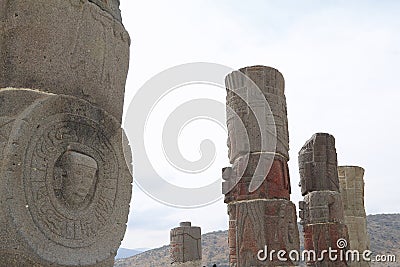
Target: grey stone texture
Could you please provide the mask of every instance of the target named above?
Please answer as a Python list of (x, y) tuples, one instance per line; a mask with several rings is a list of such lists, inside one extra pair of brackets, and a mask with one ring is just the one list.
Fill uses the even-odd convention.
[[(349, 236), (350, 249), (361, 251), (369, 250), (370, 246), (370, 239), (367, 230), (366, 212), (364, 206), (364, 169), (357, 166), (339, 166), (338, 170), (340, 186), (340, 190), (342, 195), (344, 212), (344, 219), (348, 228)], [(349, 265), (360, 267), (370, 266), (369, 262), (362, 261), (360, 262), (353, 262)]]
[(201, 228), (199, 227), (191, 226), (191, 222), (181, 222), (179, 227), (170, 230), (170, 250), (171, 264), (178, 266), (201, 266), (202, 253), (201, 240)]
[(274, 68), (262, 66), (244, 67), (227, 75), (225, 81), (227, 92), (227, 118), (229, 159), (232, 166), (223, 169), (223, 191), (228, 208), (229, 220), (229, 256), (230, 266), (235, 267), (264, 266), (293, 266), (297, 262), (287, 261), (279, 261), (276, 257), (271, 261), (260, 261), (257, 257), (258, 251), (263, 250), (267, 245), (269, 250), (299, 250), (299, 236), (295, 206), (290, 200), (290, 180), (287, 162), (289, 158), (289, 143), (286, 100), (284, 92), (284, 79), (281, 73)]
[(121, 12), (119, 8), (120, 2), (120, 0), (88, 0), (91, 2), (99, 6), (100, 8), (109, 13), (116, 19), (121, 22), (122, 20), (121, 16)]
[(303, 196), (310, 192), (317, 191), (334, 191), (339, 192), (339, 185), (337, 169), (337, 157), (335, 145), (335, 140), (332, 135), (325, 133), (317, 133), (312, 136), (310, 140), (307, 141), (300, 151), (298, 159), (299, 163), (300, 181), (301, 191)]
[(0, 0), (0, 88), (12, 87), (37, 89), (49, 93), (69, 95), (82, 99), (102, 108), (115, 117), (121, 123), (122, 115), (125, 83), (128, 69), (130, 38), (120, 20), (119, 1), (115, 0), (9, 0)]
[(1, 135), (0, 196), (0, 267), (26, 266), (57, 267), (75, 266), (100, 267), (113, 266), (115, 254), (125, 233), (131, 195), (132, 178), (123, 151), (122, 142), (123, 134), (118, 120), (104, 110), (76, 97), (51, 94), (28, 89), (0, 89), (0, 131)]

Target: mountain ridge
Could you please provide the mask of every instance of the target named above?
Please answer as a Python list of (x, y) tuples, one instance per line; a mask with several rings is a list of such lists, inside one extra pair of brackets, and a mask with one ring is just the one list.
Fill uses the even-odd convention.
[[(375, 214), (367, 216), (367, 228), (371, 242), (370, 249), (374, 255), (380, 254), (385, 255), (391, 254), (396, 255), (397, 261), (397, 265), (390, 265), (391, 267), (396, 266), (400, 266), (400, 214)], [(214, 263), (219, 267), (229, 267), (228, 260), (228, 239), (227, 230), (207, 233), (202, 235), (202, 243), (203, 265), (212, 267)], [(169, 245), (146, 251), (129, 258), (117, 260), (114, 267), (163, 267), (172, 265), (169, 258)], [(299, 224), (299, 228), (301, 243), (301, 249), (303, 242), (302, 228)], [(370, 266), (390, 266), (377, 263)]]

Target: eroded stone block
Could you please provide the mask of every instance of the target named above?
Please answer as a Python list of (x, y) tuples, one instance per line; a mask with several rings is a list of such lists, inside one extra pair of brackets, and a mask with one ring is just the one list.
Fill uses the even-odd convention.
[(300, 151), (299, 154), (299, 161), (300, 183), (302, 194), (303, 196), (310, 192), (325, 190), (339, 192), (339, 183), (337, 169), (337, 158), (335, 146), (335, 140), (333, 136), (325, 133), (318, 133), (313, 135), (311, 139), (307, 141)]
[(177, 264), (186, 263), (200, 261), (202, 257), (201, 238), (201, 231), (200, 227), (193, 227), (190, 222), (182, 222), (179, 227), (172, 229), (170, 233), (170, 252), (172, 264)]

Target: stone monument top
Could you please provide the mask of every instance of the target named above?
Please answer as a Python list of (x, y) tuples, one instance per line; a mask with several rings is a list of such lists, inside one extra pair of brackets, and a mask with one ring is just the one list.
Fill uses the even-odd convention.
[(191, 227), (191, 222), (180, 222), (180, 227)]

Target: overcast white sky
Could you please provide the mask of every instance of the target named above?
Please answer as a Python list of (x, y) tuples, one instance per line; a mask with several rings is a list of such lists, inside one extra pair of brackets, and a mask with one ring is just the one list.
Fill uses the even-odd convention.
[[(180, 64), (199, 61), (219, 63), (236, 69), (242, 67), (259, 64), (274, 67), (282, 72), (286, 81), (291, 157), (289, 164), (292, 188), (292, 200), (297, 206), (300, 196), (297, 154), (303, 144), (316, 132), (327, 132), (335, 136), (339, 165), (358, 165), (365, 168), (365, 206), (368, 214), (400, 212), (400, 197), (398, 168), (400, 145), (400, 123), (397, 117), (400, 113), (400, 19), (398, 15), (400, 1), (392, 0), (371, 1), (255, 0), (244, 1), (234, 0), (148, 0), (144, 1), (121, 0), (123, 21), (132, 38), (130, 68), (126, 89), (125, 110), (138, 89), (151, 77), (166, 69)], [(228, 229), (226, 206), (222, 200), (212, 205), (196, 209), (181, 209), (165, 206), (152, 199), (135, 187), (127, 231), (121, 247), (132, 248), (151, 248), (169, 244), (169, 230), (183, 220), (202, 227), (203, 233)], [(219, 177), (220, 170), (227, 163), (226, 133), (216, 126), (206, 126), (216, 131), (204, 131), (205, 126), (201, 123), (188, 129), (179, 142), (182, 153), (190, 159), (196, 158), (201, 140), (211, 138), (217, 148), (217, 159), (211, 170)], [(211, 88), (205, 88), (202, 92), (210, 92), (209, 96), (217, 100), (224, 101), (224, 91), (212, 92)], [(187, 88), (180, 93), (187, 97), (200, 88)], [(183, 176), (175, 175), (172, 182), (184, 184)], [(163, 166), (162, 157), (154, 156), (154, 164)], [(168, 106), (178, 105), (171, 96)], [(204, 177), (205, 184), (213, 181)], [(193, 98), (199, 97), (194, 93)]]

